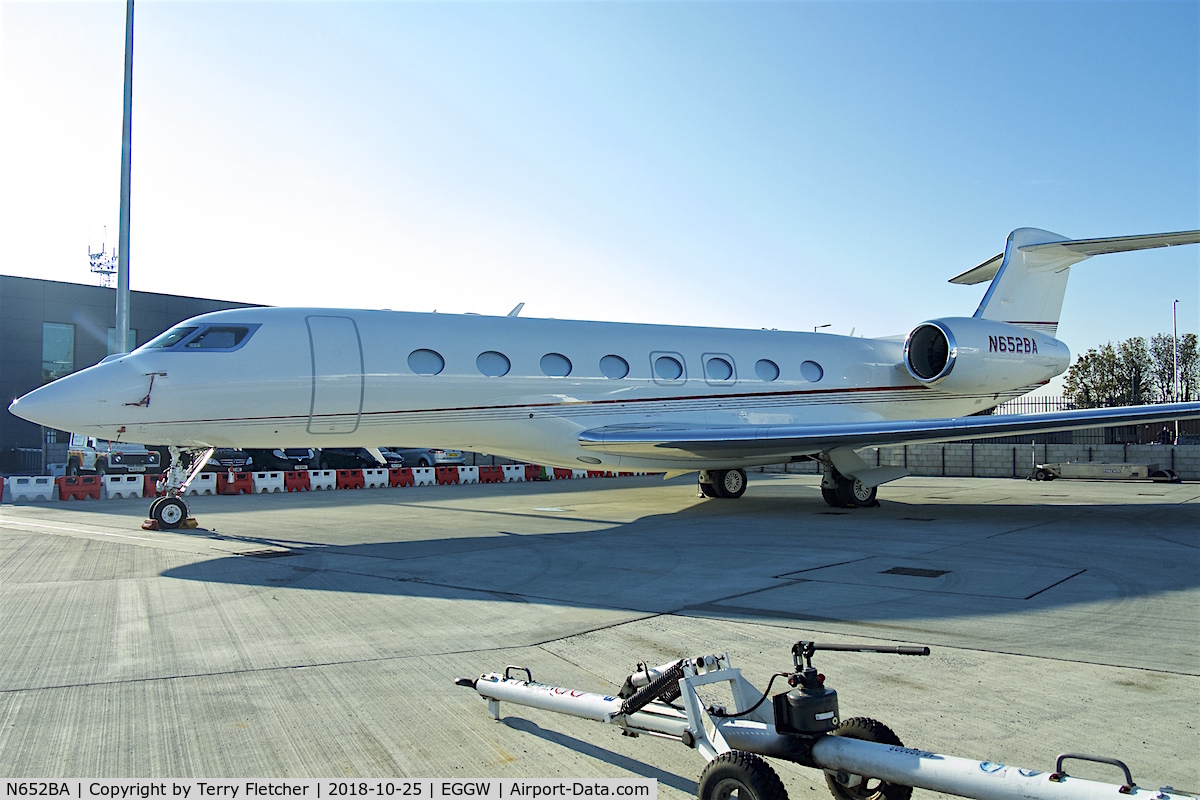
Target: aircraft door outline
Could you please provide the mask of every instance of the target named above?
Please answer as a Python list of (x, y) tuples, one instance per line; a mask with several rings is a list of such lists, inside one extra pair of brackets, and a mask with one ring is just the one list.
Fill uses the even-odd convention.
[(354, 320), (350, 317), (327, 315), (308, 315), (305, 319), (309, 335), (312, 376), (311, 401), (307, 432), (311, 434), (347, 434), (356, 431), (360, 422), (365, 389), (364, 382), (365, 367), (359, 331)]

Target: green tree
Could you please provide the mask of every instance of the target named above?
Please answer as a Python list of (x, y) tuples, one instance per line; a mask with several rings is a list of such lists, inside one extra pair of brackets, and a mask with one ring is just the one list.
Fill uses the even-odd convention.
[(1093, 348), (1078, 357), (1075, 363), (1068, 370), (1065, 381), (1065, 395), (1079, 408), (1098, 408), (1119, 405), (1121, 397), (1120, 380), (1116, 351), (1111, 342), (1097, 348)]
[(1150, 344), (1151, 370), (1153, 383), (1158, 395), (1158, 402), (1170, 402), (1174, 396), (1173, 380), (1174, 368), (1174, 344), (1171, 334), (1159, 334), (1152, 337)]
[(1116, 365), (1120, 389), (1123, 394), (1121, 405), (1137, 405), (1152, 401), (1153, 384), (1151, 379), (1152, 363), (1146, 340), (1142, 337), (1132, 337), (1119, 344), (1116, 353)]
[(1198, 351), (1198, 344), (1197, 335), (1193, 333), (1186, 333), (1179, 337), (1178, 346), (1178, 361), (1180, 394), (1179, 401), (1184, 402), (1191, 402), (1200, 397), (1200, 355)]

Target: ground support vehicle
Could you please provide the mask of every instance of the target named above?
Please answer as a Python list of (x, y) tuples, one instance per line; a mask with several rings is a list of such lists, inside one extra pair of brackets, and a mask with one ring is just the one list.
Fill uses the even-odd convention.
[(140, 444), (117, 442), (79, 434), (71, 434), (68, 447), (68, 458), (66, 472), (67, 476), (76, 476), (82, 473), (93, 473), (99, 475), (125, 473), (143, 473), (157, 470), (160, 462), (158, 453)]
[(1175, 471), (1155, 464), (1106, 463), (1098, 462), (1067, 462), (1039, 464), (1034, 468), (1031, 479), (1041, 481), (1063, 478), (1103, 480), (1130, 480), (1147, 479), (1155, 481), (1176, 483), (1180, 482), (1180, 477)]
[[(708, 762), (699, 779), (698, 800), (787, 800), (786, 789), (764, 755), (823, 770), (827, 784), (836, 800), (909, 800), (914, 787), (985, 800), (1072, 800), (1129, 797), (1144, 800), (1195, 800), (1195, 796), (1165, 788), (1151, 791), (1135, 785), (1126, 765), (1114, 759), (1070, 753), (1059, 755), (1053, 772), (1026, 769), (905, 747), (890, 727), (863, 716), (840, 721), (836, 694), (810, 664), (817, 650), (928, 655), (928, 647), (825, 644), (801, 640), (792, 647), (793, 669), (774, 675), (765, 692), (759, 692), (730, 663), (728, 654), (686, 658), (654, 668), (639, 663), (615, 697), (535, 683), (527, 667), (508, 666), (504, 673), (457, 679), (456, 684), (472, 688), (487, 701), (489, 715), (500, 720), (500, 703), (508, 702), (616, 725), (631, 737), (644, 734), (677, 740), (701, 754)], [(1063, 768), (1068, 760), (1101, 762), (1121, 769), (1126, 782), (1119, 786), (1072, 777)], [(705, 686), (727, 683), (735, 708), (704, 704), (700, 692)], [(770, 696), (771, 685), (777, 677), (785, 677), (792, 690)]]

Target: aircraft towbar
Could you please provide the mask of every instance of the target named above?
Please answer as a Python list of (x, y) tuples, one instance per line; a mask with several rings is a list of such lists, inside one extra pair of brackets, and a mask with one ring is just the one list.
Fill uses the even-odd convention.
[[(717, 800), (730, 794), (729, 786), (735, 784), (740, 800), (786, 800), (786, 791), (764, 755), (822, 770), (836, 800), (910, 800), (913, 787), (984, 800), (1116, 800), (1131, 797), (1141, 800), (1199, 800), (1197, 796), (1172, 789), (1147, 790), (1135, 785), (1127, 767), (1117, 760), (1069, 753), (1059, 756), (1054, 771), (1027, 769), (984, 760), (939, 754), (906, 746), (886, 725), (868, 718), (839, 719), (836, 693), (810, 663), (815, 652), (826, 651), (929, 655), (929, 647), (905, 645), (829, 644), (801, 640), (792, 647), (792, 670), (773, 675), (786, 678), (791, 691), (760, 692), (731, 665), (728, 654), (684, 658), (652, 668), (640, 662), (615, 695), (587, 692), (535, 682), (527, 668), (508, 666), (503, 674), (487, 673), (476, 679), (460, 678), (455, 683), (471, 688), (488, 701), (488, 714), (499, 721), (501, 701), (619, 726), (627, 736), (651, 735), (676, 740), (700, 753), (708, 763), (699, 779), (698, 800)], [(1119, 786), (1069, 776), (1062, 767), (1067, 758), (1112, 764), (1124, 770), (1125, 784)], [(726, 683), (734, 708), (707, 703), (701, 698), (706, 686)]]

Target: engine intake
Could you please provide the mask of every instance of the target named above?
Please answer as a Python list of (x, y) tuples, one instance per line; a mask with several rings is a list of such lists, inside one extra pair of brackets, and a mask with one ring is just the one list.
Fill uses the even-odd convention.
[(904, 343), (904, 366), (911, 376), (922, 384), (935, 385), (954, 393), (999, 392), (1043, 383), (1066, 369), (1071, 355), (1063, 343), (1043, 333), (1006, 323), (973, 318), (945, 318), (921, 323), (910, 332)]

